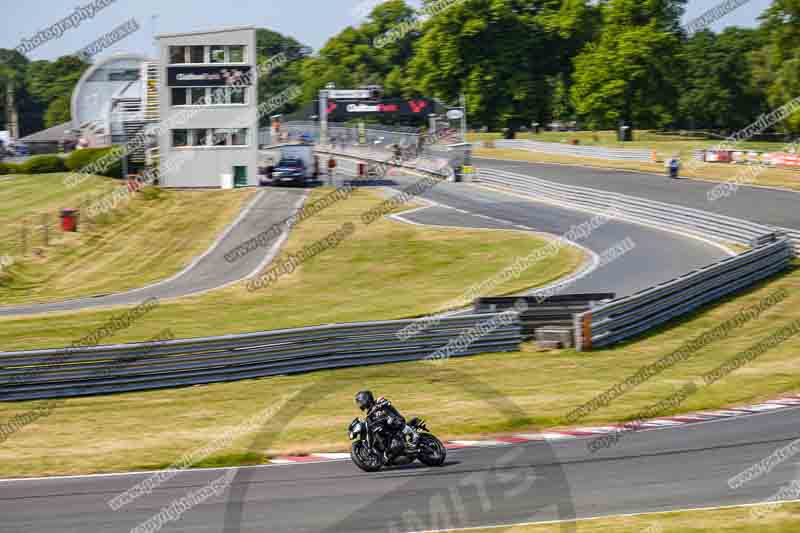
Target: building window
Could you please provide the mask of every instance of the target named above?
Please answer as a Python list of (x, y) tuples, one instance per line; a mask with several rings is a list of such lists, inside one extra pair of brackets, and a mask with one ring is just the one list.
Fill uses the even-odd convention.
[(210, 63), (226, 63), (226, 50), (224, 46), (210, 46)]
[(186, 51), (185, 47), (181, 46), (169, 46), (170, 60), (170, 64), (182, 64), (186, 63)]
[(208, 134), (208, 130), (204, 129), (194, 129), (193, 132), (193, 137), (192, 146), (207, 146), (209, 137)]
[(172, 106), (181, 106), (187, 104), (187, 97), (186, 99), (187, 94), (186, 89), (182, 88), (174, 88), (171, 90), (172, 96)]
[(173, 147), (184, 147), (188, 146), (188, 130), (184, 129), (177, 129), (173, 131)]
[(211, 92), (209, 101), (209, 105), (222, 105), (226, 103), (226, 92), (224, 87), (218, 87), (210, 89)]
[(190, 99), (192, 105), (207, 105), (206, 94), (206, 88), (191, 88), (190, 91), (191, 98)]
[(134, 81), (140, 79), (140, 73), (138, 69), (131, 69), (129, 70), (114, 70), (109, 72), (108, 79), (110, 81)]
[(246, 88), (229, 88), (230, 98), (230, 104), (246, 104)]
[(248, 130), (245, 128), (240, 129), (236, 129), (232, 130), (231, 145), (238, 146), (245, 146), (248, 144), (247, 139)]
[(230, 144), (229, 139), (230, 134), (228, 129), (214, 129), (213, 132), (213, 146), (226, 146)]
[(229, 62), (234, 63), (244, 63), (246, 59), (245, 58), (245, 46), (229, 46)]
[(206, 63), (205, 54), (205, 46), (190, 46), (190, 63)]
[(171, 97), (172, 106), (183, 106), (190, 105), (194, 106), (227, 105), (246, 105), (248, 102), (248, 91), (246, 87), (194, 87), (190, 88), (171, 88)]

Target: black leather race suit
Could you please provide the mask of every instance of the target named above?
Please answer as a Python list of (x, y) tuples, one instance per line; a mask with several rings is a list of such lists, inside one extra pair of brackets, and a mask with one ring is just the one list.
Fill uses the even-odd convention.
[(370, 427), (377, 429), (382, 429), (381, 433), (383, 437), (382, 442), (384, 446), (387, 457), (398, 455), (403, 451), (405, 445), (402, 433), (406, 425), (405, 418), (392, 406), (391, 402), (383, 398), (379, 398), (367, 414), (367, 421)]

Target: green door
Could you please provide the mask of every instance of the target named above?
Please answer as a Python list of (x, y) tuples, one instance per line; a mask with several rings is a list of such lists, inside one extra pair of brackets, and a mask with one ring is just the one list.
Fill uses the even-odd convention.
[(247, 168), (246, 166), (234, 166), (234, 187), (245, 187), (248, 185)]

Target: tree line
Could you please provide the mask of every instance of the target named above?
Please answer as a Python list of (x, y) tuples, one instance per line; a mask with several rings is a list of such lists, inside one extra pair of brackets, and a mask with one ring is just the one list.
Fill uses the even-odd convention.
[[(590, 129), (609, 129), (624, 123), (637, 128), (670, 128), (730, 131), (745, 127), (763, 113), (800, 97), (800, 0), (774, 0), (754, 28), (730, 27), (719, 33), (708, 30), (688, 32), (681, 24), (687, 0), (456, 0), (427, 17), (438, 0), (424, 0), (420, 10), (401, 0), (388, 0), (376, 6), (360, 25), (347, 27), (332, 38), (315, 54), (295, 39), (261, 28), (257, 34), (259, 62), (279, 53), (287, 53), (294, 60), (260, 80), (259, 100), (264, 100), (295, 84), (303, 89), (301, 99), (288, 105), (287, 112), (315, 99), (319, 90), (332, 81), (339, 89), (382, 84), (387, 97), (433, 97), (452, 104), (465, 94), (472, 127), (516, 128), (536, 123), (573, 120)], [(82, 72), (90, 65), (71, 55), (52, 61), (29, 61), (15, 50), (0, 50), (0, 85), (3, 89), (1, 123), (17, 120), (24, 134), (69, 120), (69, 97)], [(800, 112), (775, 126), (777, 131), (788, 133), (800, 132)]]

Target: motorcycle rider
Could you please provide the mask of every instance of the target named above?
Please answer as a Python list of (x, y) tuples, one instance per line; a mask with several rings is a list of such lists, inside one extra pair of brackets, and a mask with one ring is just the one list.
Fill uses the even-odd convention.
[(385, 453), (392, 449), (392, 441), (398, 437), (405, 442), (405, 449), (409, 452), (413, 453), (417, 451), (418, 436), (414, 430), (406, 424), (406, 420), (387, 398), (381, 397), (376, 401), (371, 391), (365, 390), (357, 393), (355, 397), (355, 402), (361, 410), (366, 412), (366, 417), (368, 424), (374, 427), (385, 427), (388, 431), (388, 449)]

